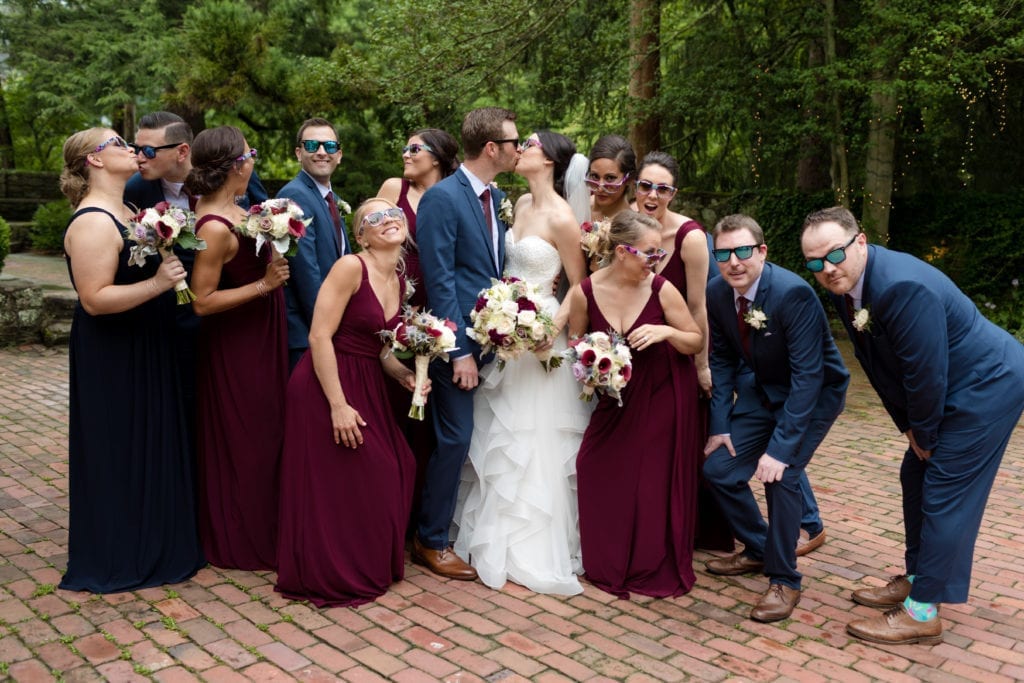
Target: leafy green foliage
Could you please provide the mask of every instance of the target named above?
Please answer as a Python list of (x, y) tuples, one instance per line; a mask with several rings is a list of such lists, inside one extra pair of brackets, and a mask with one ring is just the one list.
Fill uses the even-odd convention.
[(0, 271), (2, 271), (6, 257), (10, 252), (10, 248), (11, 228), (7, 221), (0, 217)]
[(63, 248), (63, 235), (72, 214), (70, 206), (66, 200), (58, 200), (41, 205), (33, 214), (32, 225), (29, 232), (31, 244), (33, 250), (49, 253), (60, 253)]

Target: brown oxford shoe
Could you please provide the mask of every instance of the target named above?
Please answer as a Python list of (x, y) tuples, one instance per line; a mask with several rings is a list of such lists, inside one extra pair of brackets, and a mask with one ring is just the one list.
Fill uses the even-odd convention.
[(741, 552), (722, 558), (715, 558), (707, 561), (705, 565), (708, 572), (717, 575), (737, 575), (749, 573), (762, 572), (764, 567), (763, 562), (752, 558)]
[(789, 587), (782, 584), (772, 583), (767, 591), (750, 613), (751, 619), (765, 623), (778, 621), (788, 618), (800, 600), (801, 591)]
[(848, 623), (846, 629), (848, 634), (867, 641), (882, 644), (934, 644), (942, 641), (942, 623), (938, 616), (928, 621), (921, 622), (913, 619), (902, 606), (897, 606), (877, 616)]
[(471, 581), (477, 579), (477, 573), (475, 569), (460, 558), (456, 554), (450, 547), (442, 550), (435, 550), (423, 546), (419, 538), (414, 536), (411, 557), (413, 563), (427, 567), (431, 572), (444, 577), (459, 580)]
[(801, 529), (798, 538), (796, 548), (796, 554), (798, 557), (806, 555), (823, 545), (826, 539), (826, 533), (824, 527), (820, 532), (812, 538), (806, 530)]
[(900, 605), (910, 594), (912, 585), (905, 575), (899, 575), (890, 579), (885, 586), (855, 590), (851, 596), (853, 601), (862, 605), (878, 608), (888, 608)]

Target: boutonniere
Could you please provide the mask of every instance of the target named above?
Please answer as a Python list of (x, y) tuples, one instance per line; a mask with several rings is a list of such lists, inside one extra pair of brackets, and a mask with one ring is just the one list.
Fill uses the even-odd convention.
[(752, 329), (759, 330), (763, 329), (768, 324), (768, 317), (761, 308), (752, 307), (744, 314), (744, 320)]
[(857, 332), (866, 332), (870, 330), (871, 320), (869, 310), (866, 306), (857, 311), (856, 312), (853, 317), (852, 324)]
[(352, 213), (352, 209), (350, 205), (343, 199), (337, 198), (336, 203), (337, 208), (340, 214), (347, 215)]
[(508, 197), (503, 197), (500, 204), (498, 215), (499, 220), (510, 226), (513, 220), (513, 206)]

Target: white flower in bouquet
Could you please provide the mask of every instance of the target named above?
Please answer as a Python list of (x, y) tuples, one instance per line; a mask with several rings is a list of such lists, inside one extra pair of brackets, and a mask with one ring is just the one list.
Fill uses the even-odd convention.
[[(477, 303), (470, 315), (471, 327), (466, 330), (468, 336), (479, 344), (483, 353), (496, 352), (499, 370), (508, 361), (527, 351), (534, 351), (536, 347), (554, 336), (554, 324), (549, 314), (543, 311), (540, 304), (541, 297), (539, 287), (513, 277), (508, 277), (501, 280), (492, 279), (492, 285), (479, 293)], [(541, 361), (549, 370), (551, 366), (541, 357)]]
[[(196, 218), (194, 213), (172, 205), (165, 201), (140, 212), (130, 219), (125, 230), (126, 238), (133, 243), (129, 251), (129, 264), (142, 267), (149, 256), (159, 254), (164, 259), (170, 254), (170, 250), (176, 245), (184, 249), (195, 250), (202, 250), (206, 248), (206, 243), (195, 235)], [(175, 283), (176, 299), (179, 304), (186, 304), (195, 300), (195, 295), (190, 289), (185, 278)]]
[(622, 405), (621, 392), (628, 383), (632, 373), (631, 354), (625, 342), (615, 333), (592, 332), (570, 341), (569, 347), (564, 353), (565, 358), (570, 362), (574, 376), (583, 385), (580, 400), (591, 401), (596, 391), (618, 400), (618, 406)]
[(581, 247), (588, 259), (603, 258), (603, 255), (599, 251), (599, 246), (610, 230), (611, 222), (608, 218), (603, 220), (594, 222), (586, 221), (580, 225), (581, 237)]
[(401, 320), (395, 330), (384, 330), (379, 333), (398, 358), (415, 357), (415, 384), (409, 418), (423, 420), (425, 416), (425, 398), (422, 393), (427, 378), (429, 364), (432, 359), (439, 358), (447, 362), (450, 353), (456, 350), (456, 325), (452, 321), (439, 318), (426, 311), (417, 311), (407, 306), (403, 310)]
[(245, 222), (237, 227), (238, 232), (256, 240), (256, 253), (261, 251), (264, 244), (268, 243), (272, 244), (272, 253), (274, 258), (294, 255), (297, 250), (297, 240), (304, 236), (308, 225), (312, 219), (306, 218), (298, 204), (287, 198), (274, 198), (250, 207), (248, 216)]

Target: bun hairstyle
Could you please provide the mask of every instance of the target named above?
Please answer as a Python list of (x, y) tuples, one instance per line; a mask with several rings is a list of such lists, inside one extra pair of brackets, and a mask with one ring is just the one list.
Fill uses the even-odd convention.
[(73, 134), (67, 138), (63, 146), (63, 167), (59, 179), (61, 192), (67, 197), (73, 208), (77, 208), (89, 189), (89, 181), (90, 169), (87, 158), (108, 136), (109, 129), (101, 127), (94, 127)]
[(661, 227), (658, 221), (648, 215), (627, 209), (619, 212), (611, 221), (609, 230), (601, 235), (597, 250), (600, 257), (600, 262), (605, 265), (611, 263), (612, 256), (617, 246), (635, 243), (648, 229), (660, 232)]
[(191, 157), (192, 169), (185, 180), (185, 188), (188, 193), (194, 195), (209, 195), (222, 188), (227, 179), (229, 173), (235, 166), (237, 158), (246, 152), (244, 133), (234, 126), (220, 126), (201, 131), (194, 139), (191, 149)]
[(678, 185), (679, 180), (680, 170), (678, 163), (672, 156), (665, 152), (661, 151), (652, 151), (645, 155), (638, 169), (638, 175), (646, 167), (652, 165), (662, 166), (670, 173), (673, 185)]
[(542, 152), (546, 158), (554, 162), (554, 188), (559, 195), (565, 197), (565, 174), (576, 151), (575, 145), (566, 136), (546, 130), (536, 131), (536, 134), (542, 145)]
[(442, 179), (448, 177), (458, 169), (460, 162), (458, 158), (459, 145), (453, 136), (443, 130), (435, 128), (424, 128), (413, 132), (410, 136), (418, 136), (427, 145), (433, 149), (433, 155), (438, 162)]
[(631, 145), (627, 139), (621, 136), (612, 134), (601, 137), (594, 143), (589, 156), (591, 162), (600, 159), (610, 159), (616, 162), (621, 173), (627, 174), (632, 178), (636, 177), (636, 155)]

